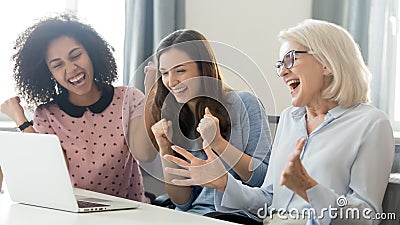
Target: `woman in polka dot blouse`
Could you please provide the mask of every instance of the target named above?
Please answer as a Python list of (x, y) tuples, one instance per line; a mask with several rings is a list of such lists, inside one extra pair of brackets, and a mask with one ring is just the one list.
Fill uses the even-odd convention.
[(35, 132), (49, 134), (55, 134), (59, 137), (67, 162), (73, 186), (129, 199), (145, 201), (142, 177), (137, 160), (149, 161), (152, 157), (150, 153), (143, 156), (138, 153), (138, 158), (133, 157), (129, 149), (145, 148), (150, 146), (139, 146), (146, 138), (143, 119), (144, 95), (138, 89), (126, 87), (114, 87), (110, 84), (117, 78), (116, 64), (109, 44), (91, 27), (78, 21), (74, 15), (63, 14), (52, 17), (43, 19), (32, 26), (19, 36), (15, 46), (16, 52), (13, 58), (15, 62), (14, 73), (14, 78), (19, 89), (19, 96), (22, 96), (30, 107), (38, 106), (34, 114), (33, 123), (28, 121), (21, 106), (19, 97), (10, 98), (1, 105), (1, 111), (13, 119), (22, 132)]
[[(155, 89), (151, 91), (146, 106), (146, 122), (152, 124), (150, 134), (154, 144), (158, 149), (161, 157), (166, 189), (177, 210), (203, 215), (215, 212), (214, 201), (215, 190), (211, 188), (198, 186), (174, 186), (174, 176), (165, 172), (165, 168), (173, 166), (163, 158), (167, 155), (175, 155), (173, 145), (182, 146), (189, 158), (195, 156), (203, 159), (207, 158), (203, 146), (209, 144), (217, 155), (217, 161), (221, 160), (235, 178), (250, 186), (260, 186), (267, 171), (270, 152), (271, 140), (265, 111), (256, 97), (248, 92), (239, 92), (233, 91), (225, 86), (221, 79), (221, 74), (210, 45), (202, 34), (192, 30), (179, 30), (165, 37), (159, 45), (156, 53), (158, 78), (155, 85)], [(149, 74), (153, 74), (156, 68), (150, 64), (144, 70)], [(203, 179), (207, 178), (209, 174), (203, 174)]]

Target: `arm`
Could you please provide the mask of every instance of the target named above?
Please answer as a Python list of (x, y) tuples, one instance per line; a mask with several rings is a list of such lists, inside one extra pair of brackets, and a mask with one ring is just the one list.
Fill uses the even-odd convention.
[[(351, 176), (349, 186), (349, 191), (344, 196), (347, 201), (347, 205), (341, 208), (344, 210), (349, 209), (357, 209), (361, 215), (364, 210), (370, 211), (369, 216), (374, 217), (377, 213), (382, 212), (381, 206), (388, 181), (389, 176), (394, 155), (394, 146), (393, 133), (388, 119), (378, 118), (375, 121), (363, 135), (363, 140), (360, 146), (356, 157), (350, 171)], [(330, 205), (333, 207), (338, 207), (337, 201), (339, 195), (329, 188), (323, 186), (319, 184), (307, 190), (307, 196), (311, 205), (318, 212)], [(323, 218), (318, 220), (320, 224), (349, 224), (349, 220), (342, 220), (339, 218), (331, 218), (325, 214)], [(360, 216), (360, 220), (351, 220), (352, 224), (378, 224), (379, 221), (366, 218)]]
[(163, 156), (167, 154), (172, 154), (173, 152), (171, 148), (171, 142), (170, 142), (172, 135), (171, 121), (167, 121), (166, 119), (162, 119), (156, 123), (151, 127), (152, 132), (159, 148), (159, 153), (161, 157), (161, 162), (163, 171), (165, 186), (167, 192), (173, 202), (178, 205), (182, 206), (191, 203), (191, 199), (193, 198), (192, 193), (192, 188), (188, 186), (181, 186), (173, 185), (171, 181), (177, 177), (164, 171), (166, 167), (171, 167), (175, 168), (175, 166), (170, 162), (164, 159)]
[(239, 175), (241, 179), (245, 181), (249, 180), (252, 175), (252, 169), (254, 165), (252, 158), (247, 154), (239, 150), (234, 146), (224, 139), (220, 139), (222, 140), (214, 141), (211, 145), (212, 149)]
[[(202, 185), (208, 187), (218, 189), (215, 193), (215, 201), (214, 203), (217, 211), (230, 212), (244, 211), (253, 218), (259, 213), (262, 217), (265, 213), (264, 208), (271, 206), (273, 197), (273, 179), (276, 175), (274, 171), (273, 163), (278, 163), (274, 158), (274, 154), (272, 150), (270, 157), (269, 151), (266, 157), (265, 153), (261, 158), (267, 158), (267, 161), (271, 156), (271, 164), (267, 170), (267, 174), (260, 178), (264, 181), (261, 187), (251, 187), (242, 183), (242, 181), (235, 179), (230, 173), (226, 173), (224, 165), (219, 172), (216, 166), (219, 160), (212, 160), (216, 163), (207, 163), (206, 160), (202, 160), (198, 159), (194, 160), (192, 156), (184, 156), (191, 163), (187, 165), (185, 160), (181, 160), (171, 155), (164, 156), (164, 158), (175, 163), (184, 169), (172, 169), (166, 168), (165, 171), (172, 174), (181, 175), (180, 179), (171, 180), (173, 183), (179, 185)], [(207, 155), (207, 159), (217, 157), (212, 151), (210, 152), (205, 151)], [(282, 125), (280, 123), (277, 129), (276, 136), (281, 136)], [(174, 150), (178, 152), (179, 148), (174, 148)], [(257, 142), (255, 146), (259, 146)], [(277, 142), (277, 141), (274, 142), (274, 146)], [(276, 147), (272, 147), (274, 150)], [(254, 176), (250, 179), (252, 180)]]
[(150, 126), (146, 124), (144, 110), (144, 105), (145, 97), (142, 92), (135, 88), (127, 87), (124, 100), (126, 105), (123, 108), (123, 118), (127, 118), (129, 122), (128, 125), (127, 138), (127, 142), (130, 151), (135, 158), (136, 159), (143, 162), (148, 162), (154, 160), (157, 154), (156, 150), (153, 146), (147, 131)]
[[(243, 185), (241, 181), (235, 180), (233, 176), (229, 174), (228, 181), (223, 192), (220, 191), (215, 193), (215, 204), (217, 211), (230, 212), (241, 210), (246, 212), (249, 216), (253, 215), (261, 214), (261, 216), (265, 216), (267, 212), (263, 211), (268, 207), (272, 205), (273, 193), (274, 188), (273, 181), (277, 175), (274, 169), (274, 164), (279, 163), (274, 156), (274, 150), (279, 142), (279, 137), (282, 136), (282, 123), (279, 123), (276, 132), (276, 137), (272, 147), (266, 154), (257, 154), (261, 151), (256, 151), (253, 155), (259, 156), (253, 158), (264, 158), (263, 162), (267, 162), (268, 168), (265, 176), (260, 177), (263, 182), (261, 187), (251, 187), (247, 185)], [(252, 122), (249, 127), (260, 125), (262, 132), (270, 132), (264, 128), (262, 128), (269, 125), (262, 126), (265, 120), (266, 124), (266, 118), (262, 123), (255, 123), (254, 119), (248, 122)], [(270, 140), (267, 142), (261, 140), (255, 145), (259, 149), (262, 145), (262, 143), (267, 144), (268, 148), (270, 147)], [(253, 112), (258, 110), (250, 109), (247, 111)], [(260, 139), (265, 136), (261, 134)], [(261, 111), (263, 116), (265, 111)], [(254, 174), (251, 180), (255, 178)], [(255, 131), (259, 129), (251, 129)], [(257, 173), (256, 169), (253, 173)]]
[(280, 181), (280, 185), (283, 185), (290, 189), (305, 200), (307, 202), (309, 202), (306, 192), (309, 188), (310, 189), (318, 184), (314, 179), (309, 176), (301, 161), (300, 156), (306, 140), (306, 138), (301, 138), (296, 142), (295, 150), (292, 154), (288, 161), (284, 170), (281, 175)]
[[(344, 189), (345, 192), (338, 193), (336, 189), (322, 185), (309, 176), (300, 159), (300, 154), (304, 144), (305, 139), (300, 139), (296, 145), (296, 149), (291, 156), (281, 176), (281, 185), (284, 185), (308, 202), (314, 210), (319, 224), (376, 224), (378, 220), (369, 219), (362, 214), (367, 211), (369, 216), (374, 217), (377, 213), (382, 211), (381, 206), (383, 198), (386, 188), (393, 158), (393, 145), (394, 147), (392, 132), (389, 122), (381, 118), (376, 118), (372, 124), (368, 126), (367, 130), (360, 130), (361, 141), (354, 156), (354, 160), (348, 170), (349, 178), (349, 182), (342, 185), (349, 185)], [(343, 216), (341, 218), (339, 212), (350, 212), (359, 212), (359, 219)], [(339, 206), (339, 202), (344, 204)], [(337, 209), (332, 211), (332, 208)]]
[(197, 130), (201, 135), (204, 141), (205, 139), (207, 143), (211, 143), (210, 145), (213, 150), (240, 176), (242, 180), (247, 180), (251, 177), (252, 173), (251, 168), (253, 168), (253, 164), (252, 160), (250, 156), (237, 149), (236, 147), (232, 145), (221, 136), (219, 126), (219, 119), (211, 114), (211, 113), (207, 107), (205, 110), (204, 118), (200, 122), (198, 126)]
[(235, 212), (242, 211), (246, 212), (246, 214), (255, 219), (259, 219), (265, 217), (268, 213), (267, 209), (272, 203), (273, 192), (273, 188), (272, 184), (268, 184), (266, 178), (262, 187), (251, 187), (247, 185), (243, 185), (239, 180), (235, 179), (232, 175), (228, 173), (227, 183), (223, 192), (219, 191), (215, 193), (215, 206), (217, 211), (226, 212)]
[(173, 203), (178, 207), (185, 211), (190, 208), (191, 204), (195, 199), (196, 197), (194, 192), (193, 194), (193, 188), (189, 186), (179, 186), (172, 183), (172, 179), (176, 179), (177, 176), (170, 174), (165, 171), (165, 168), (170, 167), (175, 168), (177, 167), (170, 162), (161, 157), (163, 172), (165, 183), (165, 189)]
[(246, 124), (246, 128), (242, 126), (242, 135), (243, 143), (245, 143), (244, 152), (252, 157), (253, 167), (251, 167), (252, 175), (249, 180), (244, 182), (250, 186), (261, 186), (265, 179), (267, 173), (272, 146), (271, 136), (266, 112), (260, 101), (253, 95), (247, 92), (240, 92), (237, 94), (241, 97), (245, 111), (241, 116), (241, 124)]
[(129, 122), (128, 140), (129, 142), (130, 150), (133, 155), (136, 159), (140, 161), (147, 162), (152, 161), (156, 157), (157, 153), (156, 149), (152, 145), (151, 141), (146, 129), (144, 118), (145, 117), (141, 115), (136, 117)]
[(215, 200), (215, 204), (218, 211), (232, 212), (235, 211), (245, 211), (255, 215), (259, 212), (262, 213), (259, 209), (263, 209), (265, 204), (270, 205), (272, 201), (272, 185), (265, 180), (263, 187), (260, 188), (243, 185), (241, 181), (235, 179), (232, 175), (228, 173), (217, 155), (211, 150), (210, 146), (204, 146), (204, 150), (207, 156), (206, 160), (201, 159), (194, 156), (185, 150), (177, 146), (173, 146), (172, 149), (187, 159), (185, 160), (178, 158), (169, 154), (164, 156), (165, 159), (174, 163), (185, 169), (167, 168), (164, 170), (168, 173), (180, 176), (181, 179), (173, 179), (172, 182), (177, 185), (187, 186), (192, 185), (200, 185), (218, 190)]
[(267, 171), (271, 145), (271, 137), (269, 133), (269, 129), (266, 116), (265, 111), (258, 101), (256, 97), (246, 92), (240, 92), (233, 95), (239, 95), (240, 99), (234, 110), (238, 110), (234, 113), (239, 113), (240, 123), (242, 125), (240, 133), (234, 133), (235, 137), (230, 138), (241, 139), (243, 144), (240, 150), (232, 144), (225, 140), (219, 133), (219, 123), (218, 118), (214, 117), (207, 108), (204, 116), (199, 125), (198, 130), (204, 140), (211, 140), (211, 147), (239, 176), (244, 182), (251, 186), (261, 186)]
[[(20, 100), (19, 97), (12, 97), (1, 104), (0, 109), (0, 111), (11, 118), (15, 123), (17, 127), (19, 126), (28, 120), (25, 115), (24, 110), (20, 104)], [(23, 132), (36, 133), (35, 129), (31, 126), (30, 126), (23, 130)]]
[[(165, 172), (165, 168), (169, 166), (174, 166), (169, 162), (162, 157), (166, 154), (172, 154), (171, 143), (168, 137), (172, 137), (172, 131), (170, 128), (170, 122), (163, 119), (154, 124), (149, 124), (148, 120), (145, 121), (147, 130), (151, 130), (154, 136), (149, 139), (150, 141), (152, 140), (156, 142), (158, 146), (158, 150), (160, 155), (164, 178), (166, 191), (171, 199), (175, 205), (185, 211), (191, 204), (194, 200), (195, 196), (194, 189), (195, 188), (178, 186), (171, 183), (171, 180), (176, 177)], [(144, 69), (144, 73), (146, 74), (144, 83), (145, 89), (145, 94), (146, 98), (154, 98), (156, 82), (157, 69), (153, 63), (150, 60), (147, 65)]]

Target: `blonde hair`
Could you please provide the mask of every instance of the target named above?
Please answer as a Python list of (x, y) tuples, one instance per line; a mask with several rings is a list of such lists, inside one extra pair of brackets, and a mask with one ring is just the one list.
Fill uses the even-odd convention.
[(371, 74), (364, 61), (358, 46), (355, 42), (350, 34), (343, 28), (335, 24), (324, 21), (311, 19), (307, 19), (298, 25), (287, 30), (280, 32), (279, 37), (280, 42), (288, 41), (295, 42), (305, 47), (314, 52), (314, 57), (323, 65), (329, 68), (332, 72), (332, 82), (322, 93), (322, 97), (335, 102), (344, 107), (349, 107), (359, 102), (370, 103), (370, 86)]

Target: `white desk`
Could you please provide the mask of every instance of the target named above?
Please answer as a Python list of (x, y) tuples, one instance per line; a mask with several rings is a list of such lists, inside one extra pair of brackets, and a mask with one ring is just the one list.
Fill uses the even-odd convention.
[(228, 222), (214, 219), (159, 207), (147, 204), (142, 204), (140, 208), (131, 210), (107, 211), (91, 213), (73, 213), (49, 209), (44, 208), (13, 203), (10, 199), (7, 192), (0, 194), (0, 225), (22, 225), (26, 224), (33, 225), (90, 225), (94, 224), (99, 225), (125, 225), (123, 224), (134, 225), (138, 224), (143, 225), (149, 224), (150, 225), (177, 225), (181, 224), (202, 225), (208, 224), (223, 225), (235, 224)]

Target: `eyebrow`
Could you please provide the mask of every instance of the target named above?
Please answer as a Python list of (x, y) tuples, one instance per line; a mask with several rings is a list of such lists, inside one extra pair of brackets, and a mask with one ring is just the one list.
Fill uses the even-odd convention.
[[(184, 66), (184, 64), (179, 64), (175, 66), (170, 68), (169, 70), (174, 69), (181, 66)], [(162, 68), (158, 69), (161, 71), (168, 71), (166, 69)]]
[[(80, 49), (79, 47), (77, 47), (73, 48), (73, 49), (69, 51), (68, 55), (70, 55), (74, 53), (76, 51)], [(62, 60), (60, 58), (56, 58), (51, 60), (47, 63), (50, 64), (53, 62)]]

